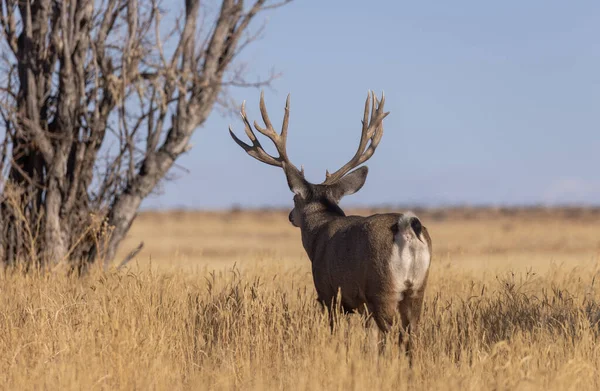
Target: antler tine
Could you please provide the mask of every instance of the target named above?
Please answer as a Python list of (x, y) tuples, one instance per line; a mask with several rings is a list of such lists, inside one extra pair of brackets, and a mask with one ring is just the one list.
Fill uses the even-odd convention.
[(286, 148), (287, 132), (287, 128), (289, 121), (289, 110), (290, 94), (287, 96), (283, 122), (282, 126), (282, 130), (280, 134), (275, 131), (269, 118), (264, 99), (264, 92), (262, 90), (260, 100), (260, 110), (263, 121), (265, 124), (265, 128), (261, 127), (255, 120), (254, 125), (255, 129), (268, 138), (273, 142), (277, 150), (284, 162), (288, 161)]
[(358, 148), (352, 159), (338, 170), (332, 174), (326, 171), (326, 178), (323, 184), (330, 184), (337, 181), (352, 169), (365, 162), (372, 156), (382, 137), (383, 133), (383, 120), (390, 112), (384, 112), (385, 96), (383, 92), (380, 100), (376, 98), (374, 91), (369, 91), (365, 104), (364, 115), (363, 115), (361, 136)]
[[(370, 112), (374, 112), (374, 107), (371, 107), (371, 110), (369, 110), (372, 102), (373, 92), (369, 90), (365, 105), (362, 123), (362, 128), (361, 141), (366, 135), (366, 127), (368, 126), (369, 120), (369, 116)], [(375, 104), (374, 100), (376, 99), (373, 99), (373, 105)]]
[(241, 107), (241, 111), (240, 113), (245, 126), (245, 132), (249, 138), (253, 143), (258, 142), (258, 140), (254, 134), (251, 128), (251, 126), (247, 117), (246, 111), (245, 108), (246, 101), (244, 100)]
[(267, 112), (266, 105), (264, 101), (264, 91), (261, 91), (260, 101), (259, 102), (260, 112), (264, 123), (267, 128), (261, 128), (255, 120), (254, 125), (257, 130), (264, 135), (270, 138), (277, 138), (277, 133), (275, 132)]
[(281, 134), (277, 134), (273, 128), (272, 124), (269, 118), (264, 100), (264, 92), (261, 92), (260, 103), (260, 107), (261, 115), (265, 124), (265, 128), (263, 128), (254, 120), (254, 128), (272, 141), (275, 146), (279, 156), (275, 157), (267, 154), (254, 133), (245, 111), (245, 101), (242, 103), (241, 114), (244, 124), (246, 133), (252, 144), (251, 146), (242, 141), (234, 134), (231, 125), (229, 128), (230, 134), (234, 141), (251, 156), (260, 161), (267, 164), (279, 167), (284, 167), (284, 164), (296, 168), (288, 159), (286, 149), (287, 131), (289, 120), (289, 116), (290, 94), (286, 100), (286, 104)]
[(281, 138), (283, 143), (286, 144), (287, 140), (288, 127), (289, 121), (289, 116), (290, 94), (288, 94), (286, 100), (286, 104), (285, 108), (283, 121), (282, 123)]

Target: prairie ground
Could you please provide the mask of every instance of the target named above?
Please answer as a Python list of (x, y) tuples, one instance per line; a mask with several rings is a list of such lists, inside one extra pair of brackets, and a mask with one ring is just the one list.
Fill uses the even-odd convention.
[(395, 344), (389, 342), (383, 355), (377, 355), (358, 316), (351, 315), (342, 320), (331, 335), (327, 318), (316, 303), (309, 262), (300, 244), (299, 232), (287, 223), (287, 212), (271, 211), (180, 212), (146, 212), (139, 216), (122, 248), (122, 255), (143, 240), (146, 247), (125, 270), (93, 271), (80, 279), (57, 273), (40, 276), (6, 272), (0, 276), (0, 381), (1, 389), (105, 389), (109, 390), (186, 389), (325, 389), (539, 390), (600, 389), (600, 295), (596, 278), (600, 270), (600, 209), (474, 209), (418, 210), (434, 241), (434, 255), (421, 327), (415, 337), (415, 355), (412, 369)]

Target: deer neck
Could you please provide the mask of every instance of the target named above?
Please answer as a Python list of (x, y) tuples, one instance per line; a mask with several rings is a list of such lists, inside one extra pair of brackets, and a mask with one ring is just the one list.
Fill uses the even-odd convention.
[(311, 206), (304, 211), (302, 217), (302, 223), (300, 227), (303, 245), (308, 255), (312, 262), (316, 252), (325, 230), (327, 225), (333, 220), (345, 217), (345, 214), (341, 208), (336, 204), (328, 202), (324, 202)]

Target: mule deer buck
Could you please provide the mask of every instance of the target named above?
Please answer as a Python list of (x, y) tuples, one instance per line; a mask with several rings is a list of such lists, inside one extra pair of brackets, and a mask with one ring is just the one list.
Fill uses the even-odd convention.
[[(377, 147), (383, 135), (383, 120), (389, 113), (384, 112), (385, 97), (382, 93), (381, 101), (370, 91), (365, 103), (360, 144), (353, 158), (338, 170), (330, 174), (327, 170), (325, 181), (319, 184), (311, 184), (305, 179), (303, 169), (299, 170), (290, 162), (286, 149), (290, 97), (287, 98), (281, 133), (275, 131), (267, 113), (263, 92), (260, 98), (260, 110), (265, 128), (254, 122), (256, 130), (271, 140), (280, 156), (275, 157), (266, 153), (253, 131), (246, 115), (244, 102), (241, 108), (241, 114), (251, 145), (242, 141), (229, 129), (233, 140), (251, 156), (264, 163), (283, 168), (289, 187), (294, 194), (294, 207), (289, 216), (290, 222), (301, 230), (302, 243), (312, 263), (312, 274), (319, 301), (329, 309), (330, 316), (333, 316), (334, 306), (339, 305), (344, 312), (353, 311), (370, 314), (383, 334), (388, 332), (399, 314), (402, 328), (406, 332), (414, 331), (419, 321), (432, 253), (432, 243), (427, 230), (413, 213), (395, 213), (377, 214), (366, 217), (346, 216), (338, 204), (342, 197), (355, 193), (364, 185), (368, 171), (366, 166), (350, 171), (370, 159)], [(335, 303), (340, 290), (341, 303)], [(406, 349), (410, 350), (407, 342)]]

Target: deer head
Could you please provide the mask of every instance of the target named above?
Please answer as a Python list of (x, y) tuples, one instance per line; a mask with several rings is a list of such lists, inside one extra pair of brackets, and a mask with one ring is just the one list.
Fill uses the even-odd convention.
[(294, 194), (294, 208), (289, 215), (290, 222), (297, 227), (302, 226), (304, 217), (312, 212), (327, 210), (338, 214), (345, 215), (338, 204), (343, 197), (354, 193), (361, 189), (365, 182), (369, 169), (365, 166), (352, 170), (365, 162), (373, 155), (383, 135), (383, 120), (390, 112), (384, 112), (385, 95), (378, 99), (373, 92), (369, 92), (365, 104), (360, 142), (356, 152), (352, 158), (338, 170), (332, 173), (326, 172), (326, 178), (321, 184), (312, 184), (306, 180), (303, 169), (298, 169), (289, 159), (286, 148), (289, 119), (290, 96), (287, 97), (282, 128), (279, 134), (275, 131), (269, 118), (264, 100), (264, 91), (260, 97), (260, 111), (265, 127), (261, 127), (255, 120), (254, 125), (256, 130), (271, 140), (275, 146), (278, 157), (267, 154), (253, 131), (245, 111), (245, 101), (242, 105), (241, 114), (245, 127), (245, 131), (252, 144), (247, 144), (239, 139), (233, 132), (231, 126), (229, 129), (231, 136), (237, 144), (251, 156), (264, 163), (282, 168), (286, 176), (289, 187)]

